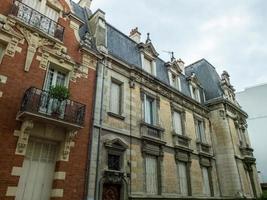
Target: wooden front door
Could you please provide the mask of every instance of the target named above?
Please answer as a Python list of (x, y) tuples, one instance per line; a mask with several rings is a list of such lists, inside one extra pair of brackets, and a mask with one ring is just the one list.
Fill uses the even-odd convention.
[(121, 185), (115, 184), (104, 184), (103, 187), (103, 195), (102, 200), (120, 200)]

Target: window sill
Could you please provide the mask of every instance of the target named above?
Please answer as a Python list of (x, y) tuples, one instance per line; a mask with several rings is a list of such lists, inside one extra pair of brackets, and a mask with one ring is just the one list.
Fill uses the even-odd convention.
[(165, 132), (165, 129), (157, 125), (153, 125), (145, 122), (143, 120), (141, 123), (142, 126), (146, 126), (151, 128), (156, 129), (163, 132), (164, 130)]
[(124, 120), (125, 118), (126, 117), (112, 112), (108, 112), (108, 115), (112, 117), (116, 118), (120, 120)]

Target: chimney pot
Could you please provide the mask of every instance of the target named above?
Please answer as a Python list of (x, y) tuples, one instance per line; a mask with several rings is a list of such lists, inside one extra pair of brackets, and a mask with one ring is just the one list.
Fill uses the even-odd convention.
[(141, 34), (138, 30), (138, 27), (137, 27), (133, 29), (132, 29), (129, 36), (131, 39), (138, 43), (140, 43), (141, 39)]

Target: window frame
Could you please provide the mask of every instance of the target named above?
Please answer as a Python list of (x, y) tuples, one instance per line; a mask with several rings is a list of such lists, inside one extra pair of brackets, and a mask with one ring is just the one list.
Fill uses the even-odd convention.
[[(107, 165), (107, 169), (109, 170), (118, 171), (122, 171), (123, 167), (123, 152), (121, 152), (117, 150), (113, 150), (109, 149), (108, 151), (107, 149), (107, 162), (106, 160)], [(119, 168), (118, 170), (112, 169), (109, 168), (109, 155), (119, 156)]]
[[(142, 113), (143, 117), (142, 118), (145, 123), (154, 126), (158, 126), (159, 124), (159, 111), (160, 99), (159, 97), (152, 94), (142, 89), (141, 92), (142, 109), (143, 110)], [(146, 119), (146, 99), (149, 98), (153, 100), (152, 110), (153, 112), (152, 123), (149, 123)]]
[[(190, 168), (188, 162), (182, 161), (178, 160), (180, 161), (177, 161), (177, 172), (179, 181), (179, 185), (180, 193), (182, 196), (190, 196), (191, 187), (190, 180)], [(182, 162), (185, 166), (185, 170), (186, 182), (186, 194), (184, 194), (182, 193), (181, 178), (179, 164), (180, 166)]]
[[(173, 107), (173, 105), (171, 106), (172, 114), (172, 121), (173, 133), (177, 135), (184, 136), (186, 136), (185, 131), (185, 111), (183, 110), (178, 109)], [(174, 118), (174, 114), (177, 113), (180, 115), (181, 131), (181, 133), (180, 134), (176, 132), (174, 122), (175, 124)]]
[[(144, 159), (145, 171), (144, 169), (145, 173), (145, 190), (147, 195), (156, 196), (161, 194), (162, 193), (161, 188), (161, 179), (162, 181), (161, 174), (161, 161), (159, 156), (150, 154), (146, 154), (144, 158), (146, 159)], [(147, 175), (147, 158), (150, 157), (154, 157), (156, 162), (156, 180), (157, 188), (156, 186), (157, 190), (156, 193), (148, 193)]]
[(5, 55), (6, 50), (7, 46), (8, 45), (3, 43), (5, 42), (0, 41), (0, 48), (2, 48), (2, 52), (0, 52), (0, 64), (1, 64)]
[[(110, 87), (109, 106), (109, 114), (115, 116), (119, 117), (120, 116), (122, 117), (123, 116), (124, 108), (124, 93), (123, 86), (124, 86), (123, 82), (120, 81), (112, 77), (111, 76)], [(112, 84), (115, 84), (119, 86), (119, 102), (118, 100), (119, 113), (114, 112), (111, 108), (112, 108), (112, 97), (111, 99), (112, 95)]]
[[(203, 166), (202, 164), (201, 169), (202, 178), (203, 188), (203, 194), (209, 197), (210, 197), (214, 196), (213, 192), (212, 179), (211, 170), (211, 166)], [(205, 185), (204, 185), (205, 183), (203, 170), (205, 169), (207, 170), (208, 182), (209, 194), (205, 193), (206, 192), (205, 189)]]
[[(197, 141), (205, 144), (209, 143), (207, 141), (206, 129), (205, 124), (205, 120), (201, 118), (195, 117), (195, 129)], [(199, 125), (199, 121), (200, 122), (202, 126), (201, 127), (200, 129)], [(198, 131), (201, 130), (200, 132)]]

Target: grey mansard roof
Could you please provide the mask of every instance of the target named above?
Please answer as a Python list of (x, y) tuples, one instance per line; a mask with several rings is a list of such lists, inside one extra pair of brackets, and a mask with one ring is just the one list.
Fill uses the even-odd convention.
[[(214, 67), (205, 59), (202, 59), (190, 65), (185, 68), (185, 74), (180, 74), (181, 86), (181, 92), (186, 96), (190, 97), (189, 81), (186, 78), (190, 77), (194, 72), (201, 86), (200, 91), (201, 100), (202, 103), (204, 103), (204, 98), (203, 91), (205, 94), (205, 99), (210, 100), (216, 98), (221, 97), (223, 93), (220, 84), (220, 78)], [(141, 60), (141, 54), (138, 47), (138, 44), (126, 35), (111, 25), (107, 23), (107, 45), (108, 53), (114, 57), (128, 64), (136, 67), (142, 69)], [(85, 9), (81, 7), (75, 2), (71, 1), (71, 5), (75, 15), (85, 23), (81, 26), (79, 32), (81, 39), (83, 39), (86, 33), (90, 31), (87, 21), (92, 14), (90, 10)], [(168, 76), (167, 69), (165, 65), (165, 61), (158, 57), (156, 60), (156, 68), (157, 74), (156, 78), (166, 85), (170, 86), (170, 82)]]

